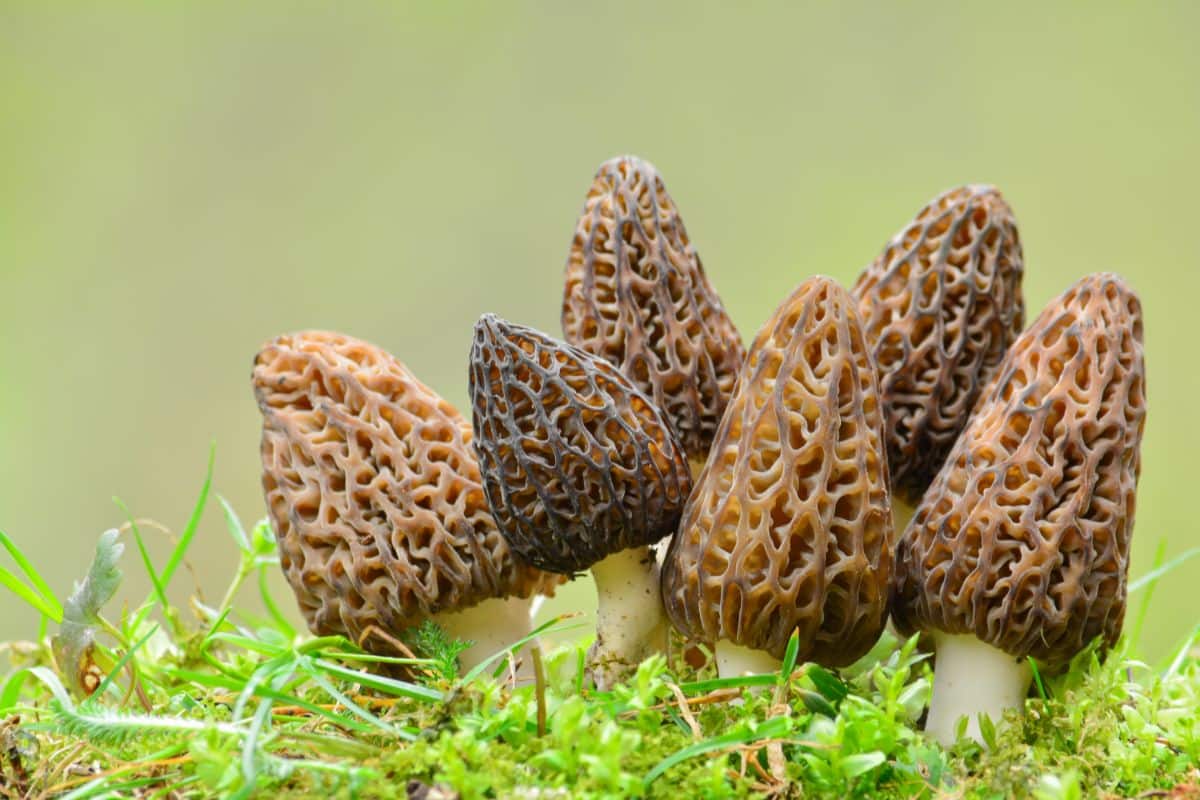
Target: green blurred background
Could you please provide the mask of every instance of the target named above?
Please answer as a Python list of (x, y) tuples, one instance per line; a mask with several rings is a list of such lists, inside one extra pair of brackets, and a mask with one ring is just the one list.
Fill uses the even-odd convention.
[[(1193, 324), (1200, 291), (1200, 155), (1200, 5), (1194, 3), (1086, 4), (738, 4), (453, 4), (180, 2), (76, 5), (5, 1), (0, 14), (0, 523), (64, 593), (87, 566), (99, 531), (122, 521), (113, 494), (141, 515), (181, 528), (200, 485), (210, 440), (217, 441), (216, 488), (249, 520), (262, 516), (257, 457), (259, 420), (247, 381), (260, 341), (305, 326), (338, 329), (386, 346), (455, 404), (464, 407), (470, 326), (484, 310), (556, 332), (564, 261), (574, 223), (596, 165), (614, 154), (637, 152), (660, 167), (719, 292), (746, 339), (801, 279), (822, 272), (849, 283), (889, 237), (938, 191), (968, 181), (995, 182), (1016, 210), (1025, 246), (1029, 316), (1084, 272), (1116, 269), (1142, 294), (1146, 316), (1150, 406), (1132, 572), (1147, 572), (1161, 540), (1171, 556), (1200, 543), (1194, 516), (1200, 428), (1192, 407), (1200, 384)], [(1197, 622), (1198, 558), (1161, 581), (1145, 631), (1148, 655), (1159, 656)], [(208, 510), (191, 556), (208, 597), (220, 596), (236, 561), (215, 503)], [(0, 594), (0, 637), (31, 635), (35, 623), (18, 600)], [(146, 584), (130, 551), (124, 598), (137, 603)], [(589, 585), (568, 588), (552, 607), (591, 606)], [(154, 533), (151, 549), (161, 566), (170, 544)]]

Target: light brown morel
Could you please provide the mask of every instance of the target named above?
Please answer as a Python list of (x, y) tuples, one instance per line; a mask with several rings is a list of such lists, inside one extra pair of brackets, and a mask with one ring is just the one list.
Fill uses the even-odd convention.
[(1025, 324), (1022, 289), (1023, 253), (1013, 213), (994, 186), (966, 185), (941, 194), (919, 212), (916, 218), (889, 242), (852, 288), (880, 376), (891, 479), (898, 497), (910, 505), (918, 501), (961, 432), (980, 393)]
[(562, 323), (565, 341), (613, 363), (661, 409), (687, 455), (695, 461), (704, 461), (745, 355), (741, 339), (710, 282), (659, 173), (652, 164), (630, 155), (605, 162), (597, 171), (575, 230), (566, 270)]
[[(343, 634), (374, 650), (395, 655), (392, 643), (406, 628), (432, 617), (455, 635), (478, 643), (464, 660), (483, 657), (528, 632), (528, 597), (552, 589), (558, 580), (516, 559), (489, 513), (471, 443), (472, 431), (464, 418), (391, 355), (366, 342), (335, 333), (310, 331), (278, 337), (264, 346), (254, 360), (253, 387), (263, 418), (262, 452), (264, 490), (281, 557), (281, 565), (310, 629), (318, 635)], [(499, 599), (511, 596), (527, 601), (504, 608)]]
[(598, 591), (597, 644), (592, 653), (593, 677), (604, 687), (662, 645), (665, 632), (657, 582), (657, 569), (648, 547), (675, 530), (691, 485), (687, 462), (661, 414), (616, 368), (604, 360), (533, 330), (487, 314), (478, 320), (470, 360), (470, 382), (478, 453), (488, 502), (501, 532), (520, 557), (545, 569), (570, 574), (591, 568)]
[(894, 583), (893, 618), (900, 632), (929, 632), (937, 651), (934, 694), (927, 728), (945, 742), (953, 739), (956, 719), (967, 714), (971, 733), (978, 738), (978, 711), (997, 718), (1005, 708), (1021, 705), (1029, 683), (1028, 656), (1052, 668), (1062, 665), (1097, 637), (1109, 645), (1118, 638), (1125, 609), (1129, 553), (1146, 410), (1141, 308), (1137, 296), (1117, 275), (1099, 274), (1084, 278), (1048, 306), (1011, 349), (899, 542)]
[(714, 642), (721, 674), (775, 669), (793, 632), (799, 634), (799, 658), (837, 667), (854, 661), (876, 642), (884, 627), (893, 543), (889, 488), (877, 379), (852, 298), (830, 278), (816, 277), (802, 284), (778, 309), (756, 337), (705, 467), (700, 475), (664, 564), (662, 588), (665, 607), (676, 628), (689, 638)]

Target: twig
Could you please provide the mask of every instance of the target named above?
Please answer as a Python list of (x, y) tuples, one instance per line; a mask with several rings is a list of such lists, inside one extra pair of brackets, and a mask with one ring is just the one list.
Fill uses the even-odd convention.
[(702, 730), (698, 723), (689, 706), (689, 700), (678, 685), (673, 682), (667, 681), (666, 684), (675, 696), (678, 705), (678, 709), (691, 731), (694, 739), (699, 740), (703, 738)]
[(532, 659), (535, 681), (535, 694), (537, 706), (537, 730), (539, 738), (546, 735), (546, 718), (547, 714), (545, 692), (545, 675), (540, 646), (535, 644), (530, 649)]
[[(726, 701), (740, 696), (740, 690), (736, 688), (722, 688), (694, 698), (684, 698), (684, 702), (689, 706), (699, 706)], [(635, 709), (624, 712), (619, 716), (623, 719), (635, 717), (644, 710), (665, 710), (670, 707), (674, 707), (674, 703), (664, 702), (648, 706), (643, 709)]]

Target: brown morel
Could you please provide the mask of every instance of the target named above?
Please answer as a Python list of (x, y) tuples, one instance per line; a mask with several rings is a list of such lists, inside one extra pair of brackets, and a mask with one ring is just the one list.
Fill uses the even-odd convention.
[(979, 739), (979, 713), (998, 719), (1005, 709), (1022, 705), (1030, 681), (1029, 656), (1052, 668), (1063, 665), (1097, 637), (1110, 646), (1119, 636), (1125, 610), (1128, 564), (1146, 409), (1141, 306), (1135, 293), (1115, 274), (1097, 274), (1082, 279), (1047, 307), (1010, 350), (897, 546), (892, 617), (901, 633), (926, 632), (936, 649), (934, 691), (926, 729), (943, 743), (953, 742), (958, 718), (968, 717), (968, 734)]
[(319, 635), (342, 634), (374, 651), (396, 656), (393, 643), (407, 628), (431, 617), (452, 636), (476, 643), (461, 656), (467, 667), (530, 633), (529, 605), (535, 593), (550, 593), (561, 578), (538, 570), (517, 558), (499, 532), (488, 509), (471, 443), (472, 431), (465, 419), (394, 357), (371, 344), (336, 333), (310, 331), (278, 337), (265, 345), (254, 360), (253, 387), (263, 418), (262, 444), (263, 483), (270, 519), (276, 532), (282, 567), (310, 630)]
[(705, 465), (663, 566), (663, 602), (675, 627), (689, 638), (714, 642), (721, 675), (775, 671), (791, 635), (798, 632), (800, 658), (831, 666), (846, 665), (862, 655), (878, 640), (885, 623), (893, 543), (887, 467), (877, 380), (853, 300), (834, 280), (818, 277), (805, 282), (782, 304), (755, 339)]

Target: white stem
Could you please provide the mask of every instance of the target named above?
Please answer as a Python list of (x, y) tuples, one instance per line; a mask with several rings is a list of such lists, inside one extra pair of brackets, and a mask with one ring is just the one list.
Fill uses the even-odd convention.
[(671, 537), (666, 537), (654, 546), (654, 559), (656, 567), (660, 573), (671, 543)]
[(968, 716), (967, 735), (982, 743), (978, 718), (979, 713), (985, 713), (997, 724), (1007, 708), (1022, 708), (1031, 678), (1031, 670), (1026, 660), (1016, 658), (983, 642), (971, 634), (956, 635), (937, 633), (933, 637), (936, 651), (933, 692), (925, 730), (944, 745), (954, 744), (957, 721), (964, 716)]
[[(532, 629), (531, 614), (535, 602), (534, 598), (507, 597), (487, 599), (465, 610), (435, 614), (433, 618), (450, 639), (468, 640), (475, 643), (459, 656), (460, 665), (464, 671), (472, 668), (485, 659), (528, 635)], [(529, 660), (523, 649), (518, 655), (525, 656), (517, 677), (531, 676)]]
[(726, 640), (718, 640), (715, 645), (715, 655), (719, 677), (725, 678), (778, 673), (782, 662), (767, 652), (735, 644)]
[(661, 600), (657, 565), (648, 547), (638, 547), (616, 553), (591, 566), (598, 595), (596, 640), (589, 653), (592, 677), (598, 689), (607, 690), (616, 682), (627, 675), (646, 657), (666, 650), (666, 619)]

